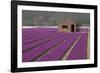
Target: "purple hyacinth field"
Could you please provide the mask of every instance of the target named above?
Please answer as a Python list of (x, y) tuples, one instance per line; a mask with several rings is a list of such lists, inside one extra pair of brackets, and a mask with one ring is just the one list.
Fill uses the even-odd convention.
[(35, 62), (46, 61), (51, 61), (66, 60), (74, 60), (87, 59), (87, 53), (88, 45), (89, 45), (88, 43), (89, 39), (88, 41), (88, 36), (89, 30), (87, 29), (80, 29), (80, 31), (76, 32), (59, 32), (58, 29), (54, 28), (23, 28), (22, 31), (22, 61), (25, 62), (33, 62), (37, 61)]

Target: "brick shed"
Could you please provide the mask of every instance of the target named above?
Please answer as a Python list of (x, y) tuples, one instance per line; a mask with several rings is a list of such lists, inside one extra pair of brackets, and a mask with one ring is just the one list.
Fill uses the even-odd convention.
[(70, 20), (67, 20), (63, 22), (64, 23), (59, 24), (59, 31), (64, 32), (76, 32), (76, 23), (75, 22)]

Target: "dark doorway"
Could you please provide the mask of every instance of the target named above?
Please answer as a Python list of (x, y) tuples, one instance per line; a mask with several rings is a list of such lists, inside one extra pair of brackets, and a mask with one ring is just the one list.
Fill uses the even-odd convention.
[(74, 32), (74, 27), (75, 27), (73, 23), (71, 26), (71, 32)]

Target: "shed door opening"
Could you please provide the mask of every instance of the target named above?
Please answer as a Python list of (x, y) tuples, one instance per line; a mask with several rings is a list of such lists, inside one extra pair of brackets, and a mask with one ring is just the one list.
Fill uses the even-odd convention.
[(71, 32), (74, 32), (74, 27), (75, 27), (73, 23), (71, 26)]

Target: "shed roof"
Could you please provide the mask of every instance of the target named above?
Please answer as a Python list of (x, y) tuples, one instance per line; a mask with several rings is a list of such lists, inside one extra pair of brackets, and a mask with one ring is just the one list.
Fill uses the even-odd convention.
[(65, 21), (61, 24), (63, 24), (67, 25), (74, 24), (76, 23), (72, 20), (69, 19)]

